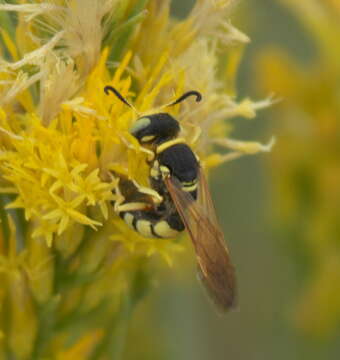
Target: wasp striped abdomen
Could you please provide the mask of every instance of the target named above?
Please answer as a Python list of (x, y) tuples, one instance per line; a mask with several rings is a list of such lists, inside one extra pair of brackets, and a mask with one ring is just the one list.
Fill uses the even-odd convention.
[[(148, 196), (139, 192), (137, 186), (127, 179), (122, 177), (121, 176), (119, 186), (121, 193), (125, 199), (119, 206), (117, 212), (120, 217), (124, 220), (128, 227), (145, 237), (164, 238), (170, 238), (175, 237), (184, 230), (184, 225), (177, 211), (166, 193), (163, 194), (163, 199), (161, 203), (157, 205), (153, 203), (151, 198)], [(132, 210), (138, 208), (142, 208), (139, 210)]]

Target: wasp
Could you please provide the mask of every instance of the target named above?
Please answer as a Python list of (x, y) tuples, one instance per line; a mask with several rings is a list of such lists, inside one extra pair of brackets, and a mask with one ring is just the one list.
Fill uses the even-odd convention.
[[(152, 155), (147, 161), (150, 169), (149, 178), (150, 186), (157, 196), (153, 196), (139, 191), (138, 186), (126, 178), (120, 176), (119, 189), (124, 200), (115, 205), (115, 210), (128, 226), (145, 237), (173, 238), (185, 229), (189, 234), (196, 254), (198, 269), (198, 274), (210, 297), (219, 308), (226, 311), (235, 305), (236, 291), (235, 273), (225, 241), (223, 233), (217, 219), (216, 213), (208, 187), (207, 181), (197, 156), (183, 138), (179, 136), (181, 128), (179, 122), (167, 112), (161, 112), (138, 118), (130, 130), (131, 134), (137, 139), (140, 145), (150, 150)], [(172, 106), (178, 104), (190, 96), (195, 96), (198, 103), (203, 98), (198, 91), (189, 91), (167, 106)], [(104, 90), (106, 94), (112, 93), (125, 104), (136, 111), (132, 105), (112, 86), (106, 86)]]

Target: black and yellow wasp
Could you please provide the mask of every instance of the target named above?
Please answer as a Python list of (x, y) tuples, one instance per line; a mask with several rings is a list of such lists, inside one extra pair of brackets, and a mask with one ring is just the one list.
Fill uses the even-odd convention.
[[(236, 286), (234, 271), (224, 239), (223, 233), (220, 228), (204, 174), (197, 156), (186, 143), (184, 138), (179, 137), (180, 126), (177, 120), (167, 113), (158, 113), (138, 118), (130, 130), (131, 134), (137, 139), (142, 146), (151, 150), (152, 156), (148, 161), (150, 168), (150, 174), (149, 179), (151, 188), (158, 194), (159, 201), (154, 201), (151, 196), (140, 192), (135, 184), (126, 178), (120, 177), (119, 190), (124, 200), (114, 208), (129, 227), (146, 237), (167, 238), (174, 237), (186, 228), (190, 236), (196, 253), (200, 278), (214, 302), (223, 310), (227, 310), (235, 304)], [(195, 96), (198, 103), (201, 99), (201, 94), (196, 91), (189, 91), (168, 106), (176, 105), (190, 96)], [(112, 93), (126, 105), (133, 107), (116, 89), (107, 85), (104, 90), (106, 94)]]

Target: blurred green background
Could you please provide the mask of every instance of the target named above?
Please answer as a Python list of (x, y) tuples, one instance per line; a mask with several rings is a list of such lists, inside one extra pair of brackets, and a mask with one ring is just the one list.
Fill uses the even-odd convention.
[[(300, 272), (299, 259), (285, 230), (281, 226), (276, 214), (281, 205), (276, 195), (278, 174), (273, 178), (273, 172), (283, 170), (276, 167), (271, 154), (243, 158), (227, 164), (213, 175), (212, 191), (219, 216), (224, 229), (237, 271), (239, 294), (239, 309), (224, 316), (217, 315), (196, 281), (194, 256), (191, 252), (182, 255), (173, 269), (165, 269), (163, 274), (157, 275), (157, 283), (148, 299), (139, 306), (131, 326), (129, 343), (126, 353), (127, 358), (140, 359), (215, 360), (234, 359), (260, 360), (267, 359), (340, 359), (339, 331), (335, 328), (326, 336), (317, 337), (299, 330), (294, 325), (294, 314), (296, 303), (304, 283), (304, 278)], [(258, 84), (257, 57), (273, 45), (285, 51), (299, 64), (308, 64), (318, 53), (312, 38), (296, 16), (277, 0), (244, 0), (234, 10), (233, 23), (251, 37), (252, 42), (247, 46), (239, 72), (238, 89), (240, 98), (249, 96), (253, 99), (265, 98), (269, 94)], [(273, 134), (278, 138), (277, 153), (284, 152), (285, 148), (280, 148), (280, 122), (275, 104), (272, 109), (261, 111), (255, 120), (238, 119), (234, 121), (234, 138), (267, 142)], [(194, 1), (173, 0), (173, 12), (178, 16), (182, 16), (188, 12)], [(141, 335), (140, 329), (146, 329)]]

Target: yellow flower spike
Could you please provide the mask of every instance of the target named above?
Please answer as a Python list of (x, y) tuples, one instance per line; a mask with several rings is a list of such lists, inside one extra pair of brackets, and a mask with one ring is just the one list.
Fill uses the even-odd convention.
[[(129, 130), (138, 117), (160, 111), (168, 112), (180, 122), (183, 138), (200, 157), (203, 167), (207, 169), (242, 155), (269, 150), (265, 145), (220, 138), (230, 133), (231, 124), (224, 122), (234, 116), (253, 117), (258, 109), (270, 105), (270, 101), (254, 102), (247, 99), (239, 103), (233, 98), (217, 69), (228, 68), (228, 79), (232, 83), (238, 60), (229, 55), (229, 43), (241, 45), (246, 41), (246, 37), (232, 27), (228, 20), (230, 1), (198, 0), (187, 19), (174, 21), (170, 12), (170, 1), (101, 0), (41, 1), (26, 2), (13, 0), (10, 4), (0, 4), (0, 11), (19, 12), (19, 21), (14, 23), (14, 39), (4, 34), (3, 43), (9, 56), (0, 63), (0, 102), (4, 105), (0, 113), (0, 196), (14, 196), (5, 208), (15, 212), (18, 241), (11, 230), (11, 254), (2, 254), (1, 275), (8, 276), (14, 268), (19, 275), (18, 287), (27, 298), (28, 310), (24, 332), (30, 331), (29, 340), (37, 333), (34, 348), (23, 348), (27, 355), (38, 359), (61, 358), (113, 358), (112, 347), (120, 330), (115, 328), (127, 322), (134, 306), (148, 286), (149, 280), (138, 277), (144, 272), (149, 257), (160, 256), (169, 266), (183, 246), (172, 239), (154, 239), (146, 238), (129, 229), (114, 211), (113, 202), (123, 200), (119, 190), (119, 175), (125, 175), (146, 197), (154, 193), (148, 180), (150, 168), (146, 160), (152, 155), (152, 150), (142, 146)], [(202, 91), (203, 99), (199, 104), (192, 99), (172, 107), (165, 107), (188, 90)], [(129, 108), (112, 94), (106, 95), (103, 88), (108, 85), (116, 88), (138, 111)], [(232, 151), (224, 155), (211, 153), (216, 139), (225, 142)], [(20, 343), (21, 337), (11, 333), (11, 344)], [(0, 286), (1, 291), (8, 297), (9, 289)], [(4, 334), (4, 344), (9, 347), (8, 334)], [(226, 54), (222, 66), (219, 57), (220, 53)], [(32, 298), (39, 307), (33, 309)], [(24, 219), (20, 215), (19, 208), (23, 209)], [(17, 324), (21, 321), (16, 312)], [(100, 319), (100, 329), (95, 325)]]
[(118, 68), (117, 69), (114, 74), (112, 81), (113, 84), (119, 83), (124, 72), (125, 72), (130, 61), (132, 56), (132, 52), (130, 51), (128, 51), (121, 61)]
[[(160, 73), (169, 59), (169, 53), (165, 51), (160, 57), (158, 62), (153, 69), (151, 69), (149, 77), (146, 83), (143, 87), (140, 93), (138, 94), (137, 103), (142, 102), (141, 110), (145, 112), (145, 108), (151, 109), (152, 105), (149, 100), (147, 103), (145, 99), (147, 97), (150, 99), (150, 94), (148, 97), (148, 95)], [(156, 86), (160, 87), (158, 83)]]
[(225, 155), (217, 154), (213, 154), (205, 158), (202, 162), (204, 169), (212, 169), (223, 164), (225, 162), (233, 160), (238, 158), (242, 156), (242, 152), (232, 152)]
[(77, 119), (77, 125), (79, 130), (79, 137), (75, 138), (71, 146), (71, 152), (75, 159), (79, 160), (82, 163), (88, 164), (89, 169), (93, 169), (98, 166), (97, 155), (96, 157), (95, 146), (96, 146), (95, 139), (93, 135), (94, 119), (88, 116), (79, 116)]
[(240, 141), (232, 139), (223, 138), (221, 139), (214, 139), (216, 140), (214, 142), (218, 145), (228, 148), (232, 150), (241, 152), (245, 154), (256, 154), (260, 152), (270, 152), (272, 148), (275, 143), (275, 138), (272, 138), (269, 143), (265, 145), (258, 142), (248, 141), (249, 142), (244, 141)]
[(145, 112), (146, 114), (149, 113), (154, 113), (158, 110), (152, 108), (153, 105), (157, 96), (161, 91), (161, 90), (165, 88), (170, 84), (173, 79), (172, 75), (169, 73), (164, 73), (160, 78), (158, 82), (154, 87), (149, 93), (149, 94), (144, 97), (142, 103), (141, 110)]
[[(108, 60), (109, 52), (109, 47), (108, 49), (107, 47), (102, 50), (100, 58), (96, 66), (93, 70), (89, 76), (87, 85), (86, 90), (88, 92), (90, 96), (94, 96), (97, 98), (96, 93), (93, 93), (92, 89), (94, 87), (98, 89), (100, 85), (103, 85), (100, 81), (98, 85), (98, 79), (103, 80), (105, 80), (106, 77), (109, 78), (109, 72), (106, 66)], [(97, 97), (101, 100), (101, 96)], [(102, 87), (100, 89), (102, 92)], [(129, 61), (128, 59), (127, 62)]]

